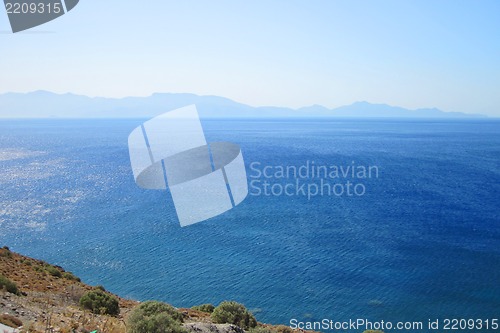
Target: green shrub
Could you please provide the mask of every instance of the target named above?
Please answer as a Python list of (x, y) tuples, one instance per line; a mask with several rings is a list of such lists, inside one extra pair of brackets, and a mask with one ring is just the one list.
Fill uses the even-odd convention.
[(45, 269), (49, 274), (55, 277), (59, 277), (58, 278), (62, 277), (62, 274), (60, 270), (53, 266), (49, 265), (50, 266), (46, 266)]
[(177, 311), (174, 307), (165, 303), (154, 301), (149, 301), (141, 304), (132, 311), (127, 322), (127, 333), (186, 333), (186, 330), (181, 325), (183, 319), (182, 314)]
[(81, 279), (73, 274), (74, 273), (68, 272), (64, 272), (62, 275), (62, 277), (68, 280), (77, 281), (77, 282), (81, 282)]
[(10, 258), (12, 257), (12, 253), (9, 249), (8, 247), (4, 247), (0, 249), (0, 257), (5, 257)]
[(19, 291), (16, 284), (4, 276), (2, 275), (0, 275), (0, 289), (4, 289), (5, 288), (7, 292), (18, 295), (19, 293)]
[(216, 323), (228, 323), (236, 325), (244, 329), (254, 328), (257, 324), (255, 317), (246, 309), (244, 305), (233, 301), (225, 301), (218, 305), (214, 310), (211, 316), (212, 321)]
[(211, 313), (213, 312), (215, 308), (214, 305), (210, 304), (201, 304), (203, 305), (194, 306), (190, 309), (200, 311), (202, 312)]
[(98, 285), (93, 288), (96, 290), (100, 290), (105, 292), (106, 291), (105, 287), (101, 285)]
[(82, 308), (87, 309), (91, 311), (95, 314), (100, 314), (119, 315), (119, 305), (118, 300), (114, 297), (100, 290), (92, 290), (85, 294), (80, 298), (79, 303)]

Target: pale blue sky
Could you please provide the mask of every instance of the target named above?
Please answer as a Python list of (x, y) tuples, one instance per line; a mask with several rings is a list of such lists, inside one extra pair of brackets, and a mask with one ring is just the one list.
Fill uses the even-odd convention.
[(11, 34), (6, 12), (0, 10), (0, 92), (43, 90), (77, 93), (92, 96), (145, 96), (155, 92), (184, 92), (224, 96), (253, 106), (268, 105), (298, 107), (316, 104), (335, 107), (363, 100), (412, 108), (435, 107), (445, 110), (500, 116), (500, 1), (465, 1), (455, 0), (425, 1), (318, 1), (310, 0), (194, 1), (190, 0), (166, 1), (81, 0), (79, 5), (65, 16), (25, 33)]

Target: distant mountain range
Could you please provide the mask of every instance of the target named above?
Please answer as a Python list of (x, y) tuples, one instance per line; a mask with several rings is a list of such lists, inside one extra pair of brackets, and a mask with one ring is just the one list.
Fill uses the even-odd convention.
[(241, 118), (318, 117), (388, 118), (483, 118), (487, 116), (454, 112), (445, 112), (435, 108), (410, 110), (405, 108), (381, 104), (373, 104), (366, 102), (357, 102), (353, 104), (332, 109), (317, 105), (295, 109), (280, 107), (254, 107), (239, 103), (226, 98), (215, 96), (201, 96), (193, 94), (156, 93), (148, 97), (128, 97), (119, 99), (98, 97), (94, 98), (72, 94), (57, 94), (45, 91), (36, 91), (28, 93), (10, 93), (0, 94), (0, 118), (147, 118), (187, 105), (196, 104), (201, 117), (226, 118)]

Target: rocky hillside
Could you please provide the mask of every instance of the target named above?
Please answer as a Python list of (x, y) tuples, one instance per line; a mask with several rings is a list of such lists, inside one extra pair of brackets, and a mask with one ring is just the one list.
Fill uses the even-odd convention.
[[(13, 252), (8, 247), (0, 248), (0, 331), (40, 333), (54, 332), (67, 333), (74, 332), (123, 333), (127, 332), (128, 319), (133, 309), (139, 307), (139, 302), (121, 298), (108, 292), (101, 286), (90, 286), (84, 283), (70, 272), (65, 271), (62, 267), (55, 266), (43, 261), (29, 258)], [(174, 309), (181, 316), (179, 330), (188, 333), (243, 333), (246, 331), (235, 324), (214, 323), (210, 312), (214, 310), (199, 307), (195, 309)], [(96, 312), (92, 307), (84, 308), (87, 303), (82, 304), (81, 297), (90, 292), (110, 300), (115, 300), (117, 313), (109, 314), (98, 314), (107, 312), (105, 308)], [(258, 323), (251, 330), (256, 333), (289, 333), (293, 332), (288, 326), (275, 326)], [(9, 329), (17, 327), (17, 331)]]

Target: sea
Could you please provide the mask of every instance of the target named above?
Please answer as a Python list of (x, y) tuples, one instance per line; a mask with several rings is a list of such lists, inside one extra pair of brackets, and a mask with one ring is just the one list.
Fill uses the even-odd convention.
[[(140, 189), (134, 182), (127, 144), (128, 134), (145, 119), (58, 120), (0, 120), (0, 246), (7, 245), (14, 251), (62, 266), (92, 285), (102, 285), (111, 292), (136, 300), (159, 300), (181, 307), (232, 300), (242, 303), (262, 322), (289, 325), (291, 320), (310, 322), (326, 319), (338, 322), (361, 319), (374, 322), (424, 322), (439, 319), (492, 319), (500, 317), (500, 120), (306, 119), (204, 119), (202, 123), (208, 142), (224, 141), (239, 144), (245, 163), (250, 193), (242, 203), (223, 214), (192, 226), (180, 227), (171, 195), (168, 191)], [(321, 170), (349, 170), (343, 174), (316, 174), (310, 170), (312, 165)], [(337, 185), (335, 194), (325, 190), (325, 183)], [(301, 176), (292, 172), (301, 168), (306, 169)], [(359, 171), (373, 169), (371, 176)]]

